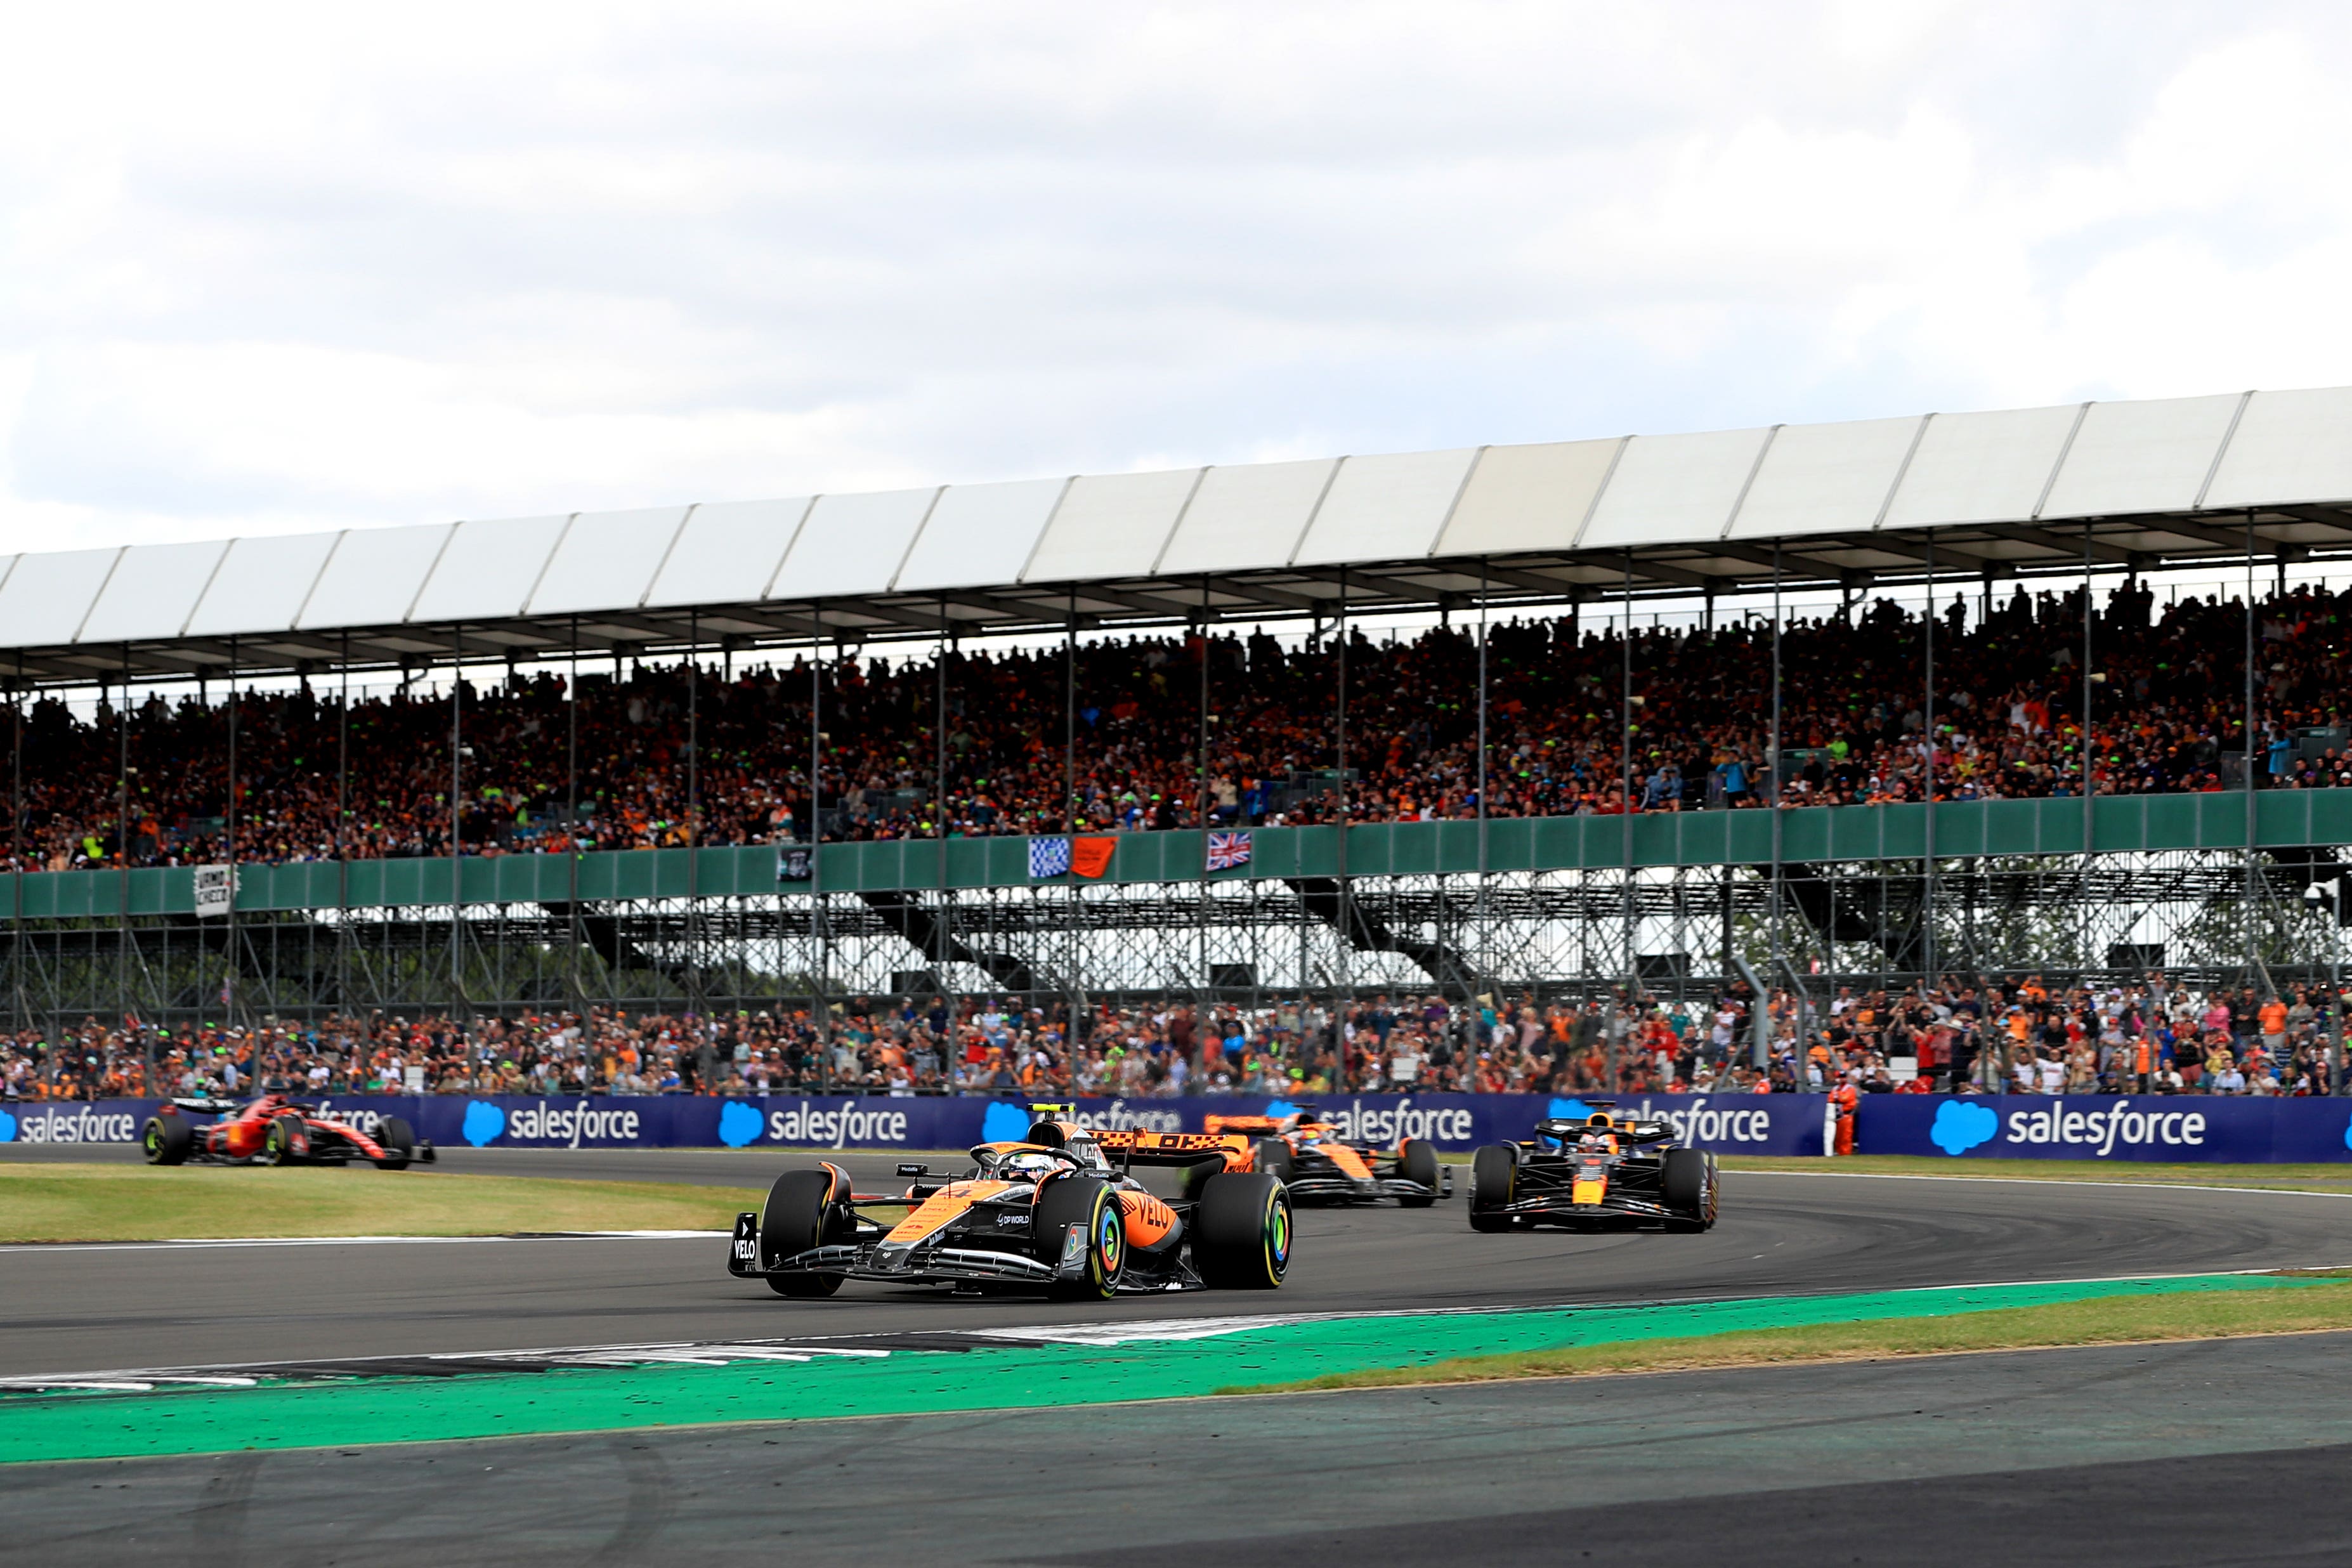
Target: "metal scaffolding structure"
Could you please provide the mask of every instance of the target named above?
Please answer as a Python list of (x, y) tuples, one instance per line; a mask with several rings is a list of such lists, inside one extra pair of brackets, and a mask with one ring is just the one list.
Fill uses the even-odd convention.
[(283, 911), (224, 921), (173, 917), (19, 921), (0, 952), (0, 987), (17, 1026), (58, 1028), (126, 1012), (148, 1023), (314, 1018), (335, 1013), (514, 1015), (588, 1007), (732, 1013), (980, 995), (1041, 1004), (1185, 1000), (1260, 1005), (1288, 997), (1601, 998), (1635, 982), (1655, 995), (1702, 998), (1740, 983), (1740, 964), (1812, 1001), (1918, 980), (1932, 951), (1939, 972), (1964, 984), (2040, 973), (2048, 983), (2132, 983), (2157, 970), (2189, 984), (2246, 982), (2282, 985), (2324, 979), (2330, 950), (2329, 912), (2305, 894), (2344, 871), (2331, 850), (2264, 852), (2249, 904), (2241, 854), (2202, 850), (1950, 858), (1930, 867), (1914, 860), (1727, 866), (1354, 878), (1343, 902), (1335, 878), (1136, 884), (474, 905)]

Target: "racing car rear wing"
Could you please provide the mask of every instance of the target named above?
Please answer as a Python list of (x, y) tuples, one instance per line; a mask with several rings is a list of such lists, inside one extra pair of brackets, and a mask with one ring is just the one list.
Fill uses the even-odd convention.
[[(1606, 1131), (1621, 1139), (1633, 1143), (1645, 1143), (1667, 1141), (1675, 1135), (1672, 1124), (1662, 1121), (1612, 1120)], [(1589, 1120), (1579, 1119), (1545, 1119), (1535, 1123), (1534, 1131), (1538, 1138), (1570, 1139), (1595, 1128)]]
[(1118, 1155), (1129, 1164), (1179, 1166), (1197, 1164), (1208, 1158), (1250, 1157), (1251, 1141), (1237, 1132), (1168, 1133), (1132, 1130), (1098, 1131), (1091, 1134), (1106, 1154)]

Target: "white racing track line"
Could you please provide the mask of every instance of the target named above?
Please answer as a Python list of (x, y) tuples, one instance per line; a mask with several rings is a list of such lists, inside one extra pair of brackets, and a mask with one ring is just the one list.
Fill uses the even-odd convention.
[(627, 1230), (602, 1232), (534, 1232), (464, 1236), (366, 1236), (258, 1238), (192, 1238), (149, 1241), (27, 1243), (0, 1245), (0, 1254), (208, 1248), (436, 1245), (560, 1241), (660, 1240), (725, 1240), (732, 1235), (729, 1230)]
[(2304, 1188), (2275, 1188), (2264, 1186), (2192, 1183), (2157, 1178), (2132, 1181), (1996, 1174), (1979, 1175), (1812, 1170), (1791, 1170), (1733, 1167), (1727, 1173), (1742, 1177), (1753, 1175), (1813, 1177), (1826, 1176), (1850, 1180), (1996, 1183), (2038, 1186), (2062, 1185), (2131, 1189), (2178, 1189), (2211, 1192), (2276, 1194), (2341, 1200), (2352, 1197), (2352, 1192), (2340, 1193)]
[[(1541, 1311), (1614, 1310), (1710, 1304), (1772, 1297), (1682, 1297), (1643, 1300), (1601, 1300), (1393, 1310), (1329, 1311), (929, 1331), (888, 1331), (795, 1339), (675, 1342), (451, 1352), (409, 1357), (329, 1357), (283, 1363), (228, 1363), (174, 1368), (109, 1369), (0, 1378), (0, 1394), (255, 1387), (264, 1379), (289, 1377), (297, 1381), (343, 1381), (370, 1374), (371, 1363), (382, 1364), (381, 1376), (416, 1375), (419, 1363), (478, 1373), (553, 1367), (581, 1369), (670, 1365), (717, 1366), (744, 1363), (804, 1363), (822, 1358), (877, 1360), (952, 1348), (940, 1342), (961, 1342), (965, 1348), (1054, 1344), (1101, 1348), (1140, 1342), (1181, 1342), (1269, 1328), (1349, 1320), (1376, 1320)], [(2138, 1274), (2052, 1280), (2007, 1280), (1894, 1288), (1888, 1294), (1925, 1294), (1994, 1289), (2014, 1285), (2074, 1285), (2273, 1273), (2274, 1269), (2245, 1268), (2172, 1274)], [(1856, 1294), (1868, 1292), (1799, 1292), (1790, 1294)]]

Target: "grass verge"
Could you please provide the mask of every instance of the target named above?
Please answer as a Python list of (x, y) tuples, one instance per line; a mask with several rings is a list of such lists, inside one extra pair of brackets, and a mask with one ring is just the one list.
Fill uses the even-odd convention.
[(468, 1236), (520, 1232), (660, 1229), (729, 1229), (737, 1212), (758, 1205), (759, 1193), (732, 1187), (461, 1174), (418, 1170), (393, 1173), (368, 1167), (258, 1168), (185, 1167), (168, 1169), (122, 1164), (0, 1163), (0, 1243), (359, 1236)]
[(1223, 1394), (1284, 1393), (1569, 1376), (1595, 1373), (1678, 1371), (1798, 1363), (1819, 1363), (2116, 1343), (2228, 1338), (2352, 1330), (2352, 1281), (2344, 1271), (2297, 1272), (2292, 1278), (2315, 1281), (2306, 1289), (2098, 1299), (1938, 1317), (1832, 1323), (1682, 1338), (1618, 1342), (1457, 1358), (1411, 1366), (1335, 1373), (1304, 1380), (1219, 1388)]

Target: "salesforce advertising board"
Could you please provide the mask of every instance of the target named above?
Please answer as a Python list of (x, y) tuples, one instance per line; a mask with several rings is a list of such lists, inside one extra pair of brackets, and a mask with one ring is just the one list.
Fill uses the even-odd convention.
[[(331, 1097), (316, 1102), (321, 1114), (350, 1121), (369, 1131), (388, 1115), (404, 1117), (420, 1137), (444, 1148), (752, 1147), (951, 1149), (1021, 1138), (1032, 1121), (1025, 1100), (964, 1099), (778, 1096), (727, 1100), (701, 1097)], [(1581, 1100), (1547, 1096), (1357, 1095), (1323, 1099), (1319, 1111), (1343, 1136), (1385, 1146), (1420, 1138), (1453, 1152), (1530, 1136), (1538, 1120), (1585, 1117), (1591, 1110)], [(1685, 1142), (1727, 1152), (1819, 1155), (1823, 1150), (1823, 1100), (1796, 1096), (1655, 1096), (1622, 1102), (1622, 1110), (1671, 1121)], [(0, 1142), (133, 1143), (159, 1100), (21, 1106), (0, 1110)], [(1235, 1097), (1175, 1100), (1085, 1099), (1074, 1103), (1075, 1120), (1095, 1129), (1199, 1132), (1213, 1116), (1285, 1114), (1297, 1108), (1286, 1101)]]
[(1960, 1157), (2226, 1163), (2290, 1163), (2352, 1160), (2352, 1100), (2157, 1096), (2067, 1097), (1880, 1096), (1864, 1099), (1856, 1142), (1860, 1152)]
[[(1025, 1101), (971, 1099), (776, 1096), (734, 1100), (699, 1097), (342, 1097), (317, 1101), (321, 1112), (369, 1130), (394, 1114), (441, 1148), (750, 1147), (788, 1149), (952, 1149), (1021, 1137), (1031, 1121)], [(1859, 1152), (1935, 1156), (2247, 1163), (2352, 1161), (2352, 1100), (2189, 1097), (1969, 1097), (1876, 1095), (1863, 1099), (1856, 1141)], [(1344, 1136), (1384, 1146), (1423, 1138), (1452, 1152), (1528, 1136), (1542, 1118), (1580, 1120), (1591, 1108), (1577, 1099), (1524, 1095), (1362, 1095), (1323, 1098), (1319, 1112)], [(1689, 1096), (1626, 1098), (1619, 1110), (1670, 1121), (1682, 1142), (1727, 1153), (1821, 1156), (1832, 1128), (1822, 1096)], [(159, 1100), (113, 1100), (88, 1103), (0, 1103), (0, 1142), (131, 1145)], [(1076, 1100), (1075, 1119), (1093, 1128), (1199, 1132), (1210, 1117), (1286, 1113), (1295, 1106), (1258, 1097)]]

